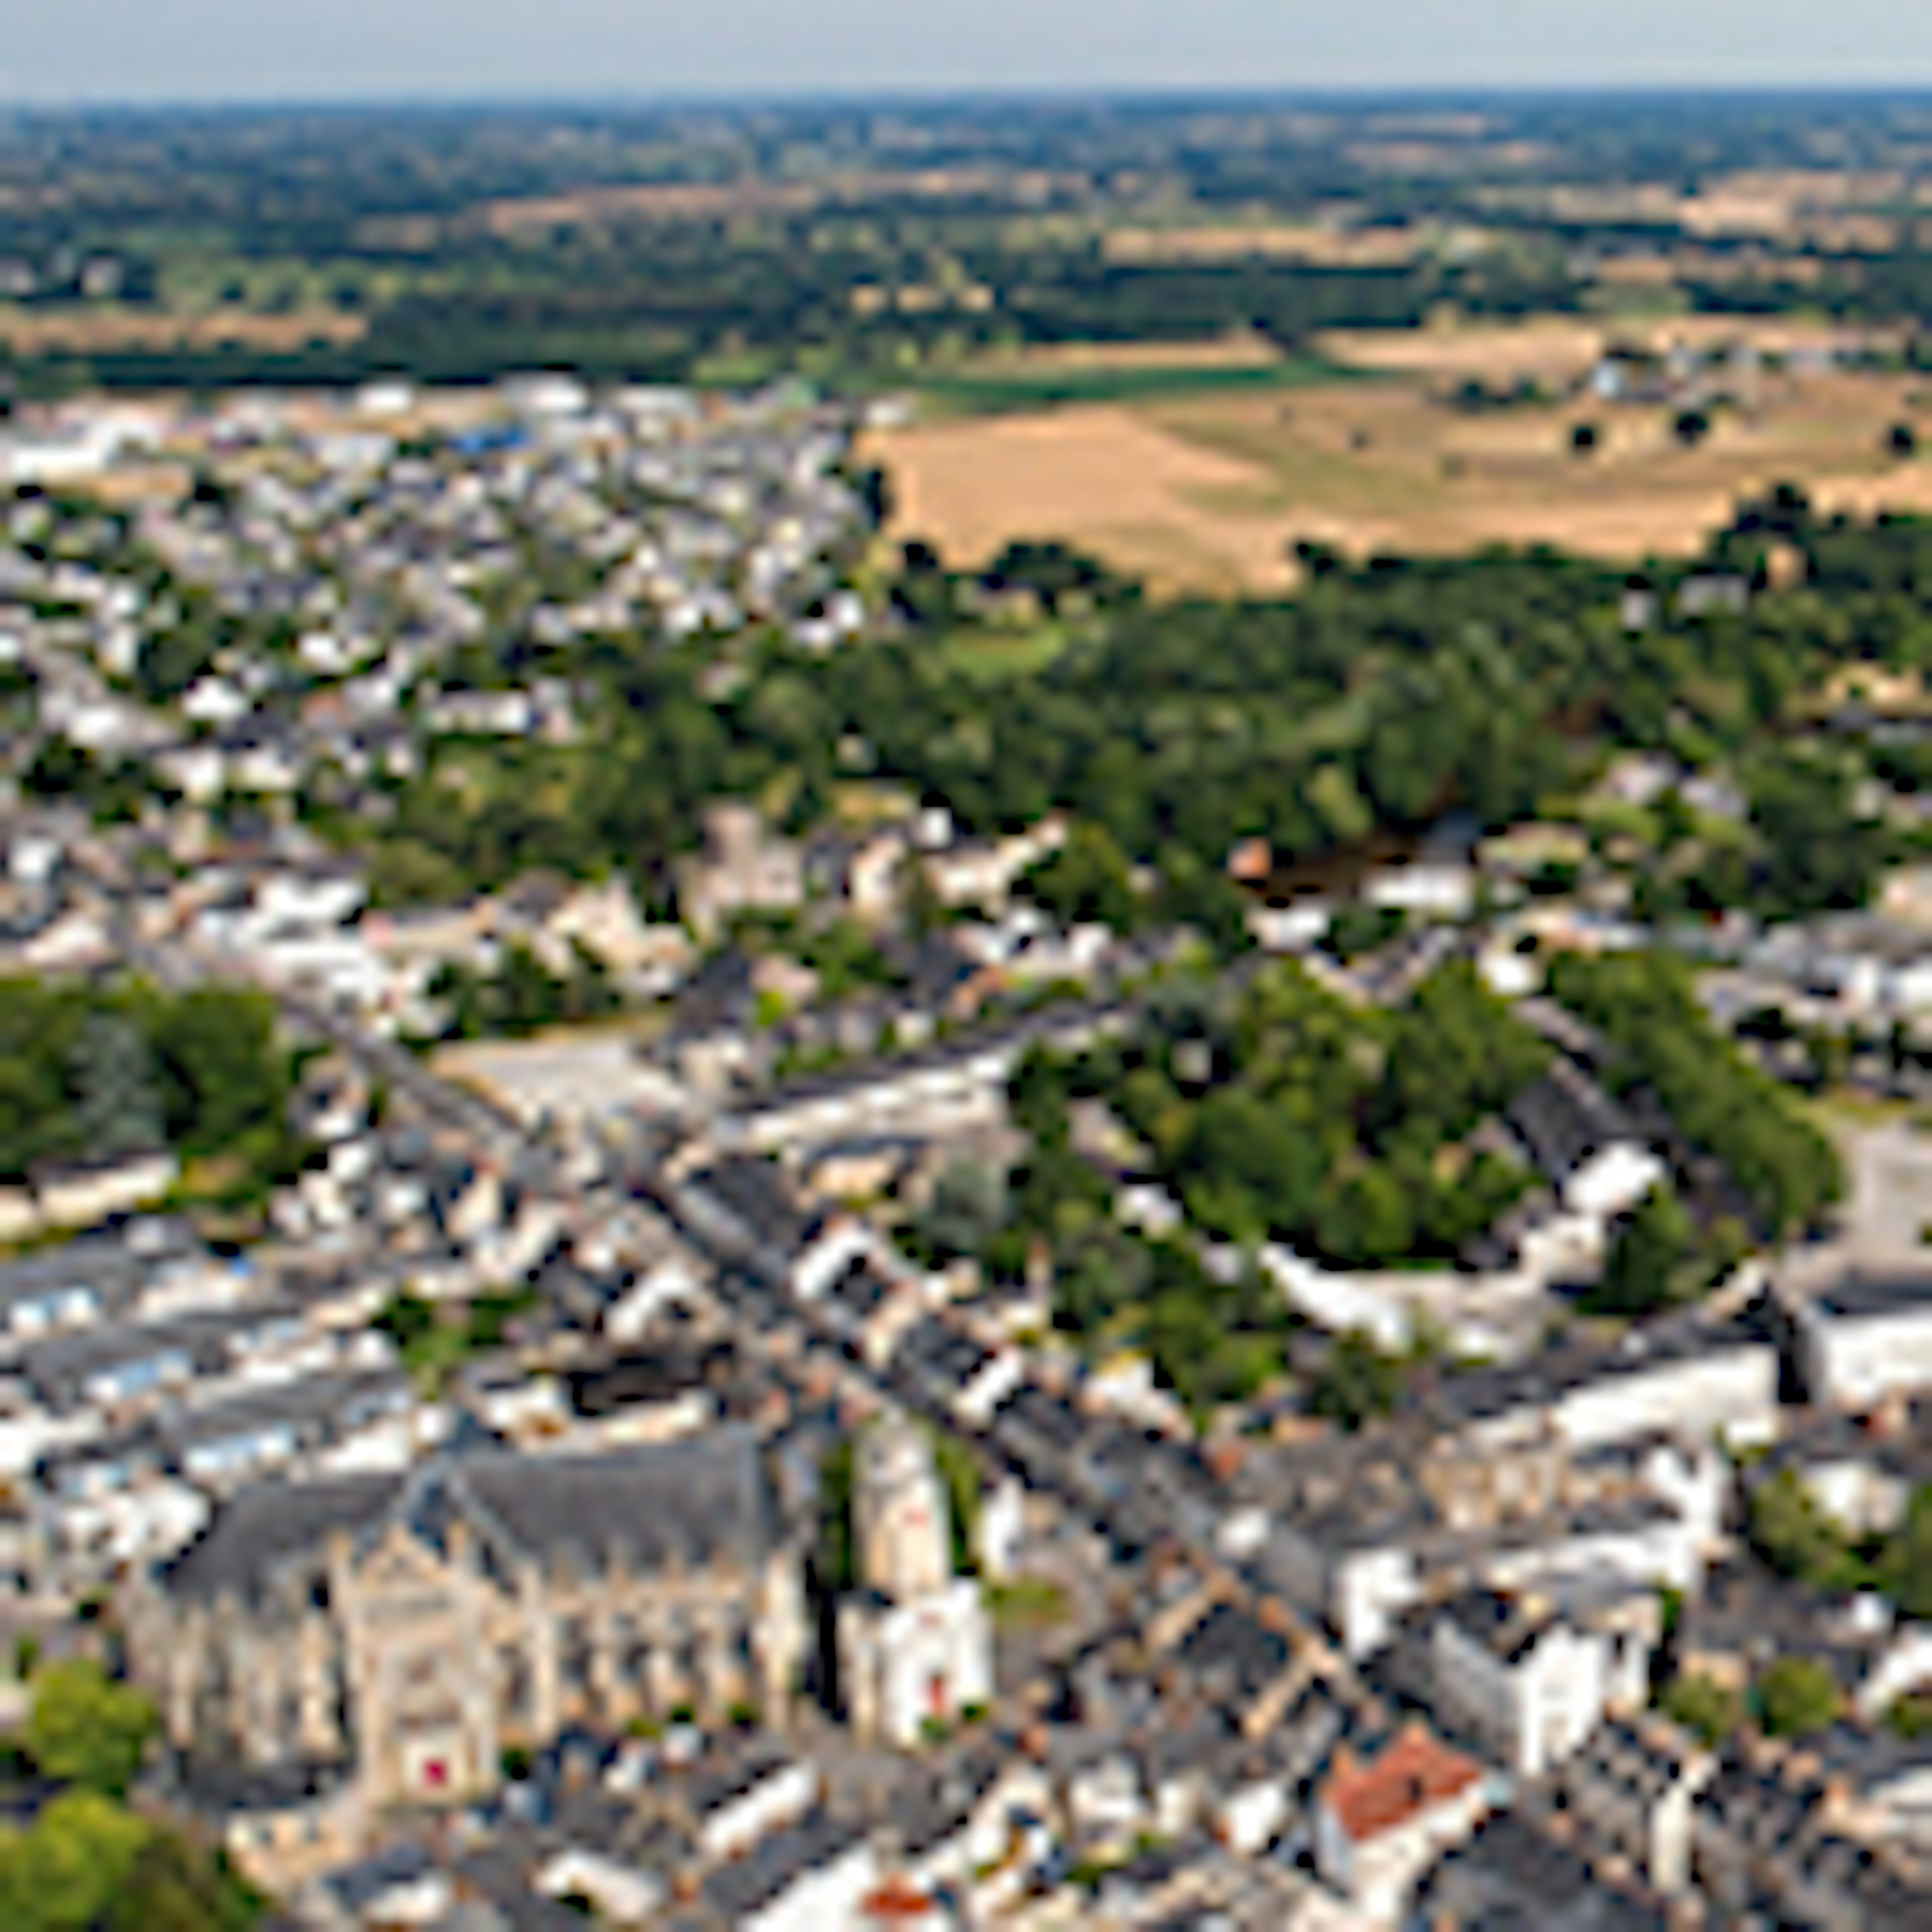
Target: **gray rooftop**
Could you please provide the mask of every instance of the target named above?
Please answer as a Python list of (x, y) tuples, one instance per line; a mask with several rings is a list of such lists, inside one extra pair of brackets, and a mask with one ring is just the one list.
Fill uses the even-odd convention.
[(674, 1563), (754, 1568), (770, 1547), (772, 1534), (766, 1486), (754, 1437), (734, 1426), (691, 1440), (590, 1457), (530, 1457), (490, 1447), (443, 1454), (407, 1473), (304, 1484), (269, 1483), (243, 1492), (220, 1511), (208, 1532), (170, 1568), (164, 1580), (170, 1592), (187, 1597), (264, 1594), (285, 1577), (313, 1574), (332, 1532), (346, 1532), (365, 1547), (395, 1524), (440, 1550), (456, 1522), (465, 1524), (487, 1557), (508, 1569), (528, 1560), (598, 1569), (620, 1563), (646, 1570)]

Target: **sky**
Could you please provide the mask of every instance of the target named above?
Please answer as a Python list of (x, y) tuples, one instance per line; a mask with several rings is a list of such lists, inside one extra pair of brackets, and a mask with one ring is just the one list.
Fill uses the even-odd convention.
[(0, 100), (40, 103), (716, 95), (1220, 88), (1932, 86), (1932, 6), (1925, 0), (11, 0), (0, 36)]

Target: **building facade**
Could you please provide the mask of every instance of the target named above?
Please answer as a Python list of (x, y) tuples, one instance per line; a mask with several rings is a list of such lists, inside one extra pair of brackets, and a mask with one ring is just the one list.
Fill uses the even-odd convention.
[(606, 1725), (683, 1710), (716, 1718), (747, 1709), (782, 1723), (808, 1641), (796, 1553), (776, 1531), (756, 1442), (728, 1430), (696, 1440), (593, 1457), (525, 1458), (493, 1450), (441, 1456), (404, 1475), (256, 1487), (233, 1499), (204, 1537), (166, 1570), (130, 1582), (122, 1606), (134, 1673), (155, 1696), (170, 1740), (187, 1752), (262, 1768), (349, 1764), (370, 1802), (458, 1801), (491, 1788), (506, 1749), (544, 1746), (571, 1724)]
[(853, 1532), (860, 1591), (840, 1606), (838, 1618), (839, 1669), (844, 1700), (855, 1731), (904, 1746), (916, 1743), (928, 1724), (947, 1724), (970, 1708), (989, 1703), (993, 1692), (990, 1628), (976, 1580), (954, 1574), (950, 1510), (929, 1443), (914, 1424), (895, 1420), (875, 1428), (859, 1443), (854, 1472)]

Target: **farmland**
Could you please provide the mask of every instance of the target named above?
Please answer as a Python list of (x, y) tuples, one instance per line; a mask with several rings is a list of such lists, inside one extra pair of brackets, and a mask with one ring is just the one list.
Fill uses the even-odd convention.
[[(1087, 548), (1164, 591), (1280, 588), (1296, 542), (1315, 540), (1351, 552), (1452, 554), (1493, 544), (1544, 544), (1606, 558), (1691, 554), (1742, 499), (1786, 478), (1802, 483), (1827, 508), (1932, 508), (1932, 464), (1894, 448), (1894, 430), (1932, 431), (1932, 386), (1924, 376), (1832, 362), (1848, 346), (1841, 332), (1796, 320), (1720, 328), (1717, 317), (1618, 328), (1614, 340), (1646, 351), (1745, 343), (1750, 359), (1686, 439), (1682, 405), (1666, 400), (1606, 402), (1586, 381), (1610, 340), (1609, 326), (1568, 318), (1523, 327), (1348, 332), (1323, 338), (1322, 358), (1351, 376), (1265, 382), (1266, 365), (1227, 363), (1180, 372), (1169, 382), (1149, 364), (1071, 372), (1135, 378), (1139, 386), (1098, 400), (964, 420), (943, 411), (872, 440), (867, 452), (893, 476), (896, 534), (922, 537), (962, 563), (983, 560), (1011, 538), (1049, 534)], [(1579, 451), (1576, 431), (1587, 423), (1593, 442)]]

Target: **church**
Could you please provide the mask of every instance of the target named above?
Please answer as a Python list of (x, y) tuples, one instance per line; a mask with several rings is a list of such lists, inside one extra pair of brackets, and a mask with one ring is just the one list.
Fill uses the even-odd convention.
[(712, 1720), (755, 1711), (769, 1724), (783, 1723), (808, 1644), (798, 1552), (778, 1532), (757, 1442), (748, 1430), (726, 1430), (689, 1441), (598, 1456), (526, 1456), (493, 1448), (446, 1454), (406, 1473), (260, 1486), (238, 1495), (172, 1567), (125, 1584), (120, 1606), (133, 1676), (154, 1696), (169, 1739), (185, 1753), (260, 1768), (343, 1767), (368, 1803), (460, 1802), (494, 1787), (506, 1750), (543, 1747), (572, 1724), (604, 1727), (686, 1711)]
[(854, 1540), (860, 1588), (838, 1606), (837, 1625), (840, 1682), (849, 1720), (858, 1736), (905, 1747), (918, 1743), (929, 1725), (944, 1724), (990, 1702), (993, 1694), (991, 1628), (976, 1580), (955, 1575), (950, 1508), (929, 1442), (914, 1424), (898, 1419), (880, 1424), (861, 1438), (856, 1447), (852, 1500)]

